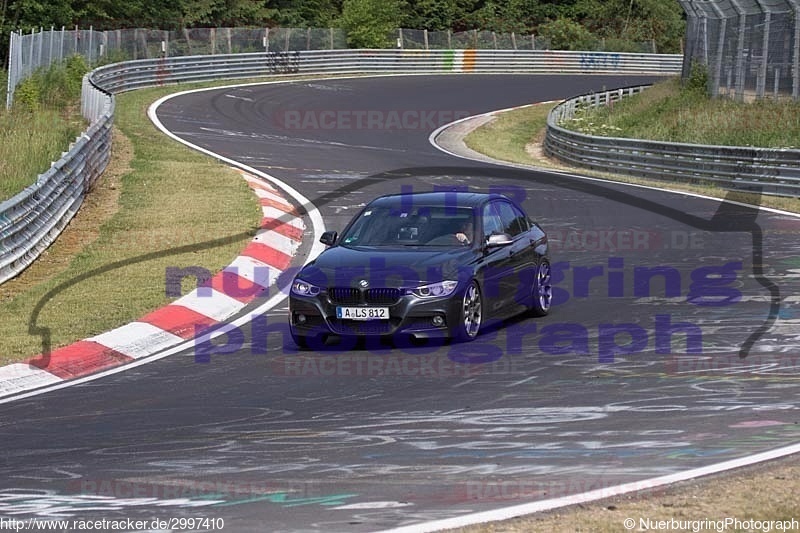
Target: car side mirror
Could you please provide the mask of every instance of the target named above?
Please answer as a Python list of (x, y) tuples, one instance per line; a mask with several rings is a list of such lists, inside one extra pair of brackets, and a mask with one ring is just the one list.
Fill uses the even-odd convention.
[(510, 235), (505, 233), (499, 234), (493, 234), (488, 237), (486, 243), (487, 248), (494, 248), (501, 247), (509, 245), (513, 243), (513, 239)]
[(336, 242), (338, 235), (336, 231), (325, 231), (321, 236), (318, 241), (328, 246), (333, 246)]

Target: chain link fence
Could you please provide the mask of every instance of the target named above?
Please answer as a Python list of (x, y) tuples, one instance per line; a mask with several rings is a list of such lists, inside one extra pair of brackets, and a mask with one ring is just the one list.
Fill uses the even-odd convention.
[(769, 97), (800, 98), (800, 0), (679, 0), (687, 15), (687, 37), (683, 72), (684, 80), (692, 75), (693, 64), (701, 64), (707, 67), (709, 92), (713, 96), (725, 96), (741, 100)]
[[(15, 32), (11, 34), (10, 43), (6, 103), (7, 108), (11, 106), (15, 87), (38, 69), (61, 61), (74, 54), (82, 55), (92, 65), (140, 59), (152, 59), (181, 56), (293, 51), (347, 49), (347, 36), (344, 30), (333, 28), (197, 28), (174, 31), (143, 29), (127, 29), (99, 31), (74, 28), (70, 30), (53, 28), (27, 33)], [(393, 31), (387, 41), (399, 49), (425, 50), (446, 49), (549, 50), (549, 40), (533, 35), (504, 34), (488, 31), (471, 30), (460, 32), (399, 29)], [(641, 52), (653, 51), (651, 43), (641, 43)], [(605, 42), (597, 41), (594, 51), (605, 51)]]

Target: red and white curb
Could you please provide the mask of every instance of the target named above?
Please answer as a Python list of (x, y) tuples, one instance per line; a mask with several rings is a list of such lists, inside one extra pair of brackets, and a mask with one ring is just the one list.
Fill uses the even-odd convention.
[(52, 351), (48, 356), (39, 356), (24, 362), (0, 367), (0, 398), (30, 390), (79, 378), (126, 364), (176, 346), (235, 315), (259, 296), (268, 295), (268, 289), (289, 266), (301, 243), (305, 228), (300, 212), (284, 198), (283, 193), (265, 181), (247, 172), (239, 171), (260, 200), (263, 218), (256, 236), (233, 262), (200, 286), (174, 302), (126, 325)]

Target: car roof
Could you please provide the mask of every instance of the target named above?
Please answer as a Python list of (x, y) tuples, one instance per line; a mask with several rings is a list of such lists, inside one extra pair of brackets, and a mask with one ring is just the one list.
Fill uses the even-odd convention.
[(368, 205), (375, 206), (389, 205), (393, 206), (402, 203), (415, 206), (443, 206), (466, 207), (477, 207), (490, 200), (497, 199), (504, 199), (509, 200), (506, 196), (494, 193), (480, 193), (457, 191), (437, 191), (435, 192), (413, 192), (387, 195), (376, 198)]

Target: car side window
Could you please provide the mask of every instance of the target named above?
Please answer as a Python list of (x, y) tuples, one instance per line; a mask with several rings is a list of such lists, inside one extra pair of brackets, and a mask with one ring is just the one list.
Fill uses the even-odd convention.
[(500, 216), (495, 207), (496, 202), (491, 202), (484, 206), (482, 216), (483, 233), (485, 237), (495, 234), (499, 234), (503, 233), (503, 227)]
[(504, 232), (514, 237), (528, 230), (529, 228), (528, 221), (525, 215), (515, 206), (508, 202), (500, 201), (502, 202), (496, 202), (502, 225)]

